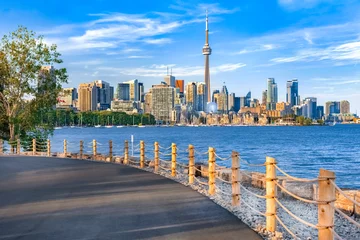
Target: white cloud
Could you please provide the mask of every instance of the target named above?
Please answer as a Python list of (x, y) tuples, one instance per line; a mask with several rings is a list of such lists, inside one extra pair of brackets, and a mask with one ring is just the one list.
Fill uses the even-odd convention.
[(172, 40), (168, 38), (160, 38), (158, 39), (145, 39), (143, 40), (145, 43), (158, 45), (167, 44), (172, 42)]
[(202, 3), (195, 5), (191, 2), (192, 3), (187, 3), (178, 1), (177, 4), (171, 5), (170, 4), (170, 8), (184, 12), (185, 12), (190, 15), (203, 16), (206, 14), (206, 9), (210, 15), (214, 15), (231, 14), (236, 12), (240, 10), (237, 8), (230, 9), (226, 8), (220, 7), (219, 3), (212, 3), (210, 4), (206, 3), (206, 4)]
[(258, 52), (267, 51), (272, 50), (278, 47), (279, 46), (277, 46), (273, 44), (264, 44), (257, 46), (253, 47), (245, 48), (240, 51), (235, 53), (236, 54), (240, 54), (238, 55), (244, 54)]
[(278, 4), (282, 7), (288, 10), (297, 10), (307, 8), (312, 8), (320, 4), (321, 3), (328, 3), (335, 2), (332, 0), (278, 0)]
[(126, 58), (133, 59), (139, 59), (152, 58), (152, 56), (144, 55), (131, 55), (133, 56), (129, 56)]
[[(167, 67), (172, 68), (173, 74), (180, 77), (193, 76), (203, 76), (204, 72), (204, 66), (185, 66), (181, 67), (174, 64), (168, 65), (155, 65), (155, 64), (148, 67), (128, 68), (104, 67), (98, 67), (97, 70), (100, 71), (104, 71), (117, 74), (136, 76), (151, 77), (161, 77), (165, 75)], [(216, 74), (222, 72), (227, 72), (234, 71), (238, 69), (246, 66), (246, 64), (241, 63), (229, 64), (224, 64), (212, 67), (211, 70), (211, 74)]]

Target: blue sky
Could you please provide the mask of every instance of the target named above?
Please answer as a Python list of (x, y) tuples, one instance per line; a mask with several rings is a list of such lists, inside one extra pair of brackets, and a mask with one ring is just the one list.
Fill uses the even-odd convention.
[(317, 97), (320, 105), (329, 100), (350, 100), (352, 112), (360, 109), (360, 21), (358, 17), (360, 13), (360, 1), (348, 0), (273, 0), (173, 1), (145, 0), (129, 1), (106, 0), (70, 1), (42, 1), (0, 0), (0, 35), (16, 29), (17, 25), (23, 25), (45, 36), (46, 42), (57, 44), (69, 73), (70, 77), (68, 86), (76, 86), (80, 83), (100, 79), (107, 81), (113, 84), (135, 78), (145, 83), (146, 89), (161, 81), (166, 72), (166, 66), (172, 67), (175, 78), (187, 81), (203, 81), (203, 70), (204, 60), (201, 51), (204, 44), (205, 10), (209, 10), (210, 45), (213, 50), (210, 60), (212, 90), (220, 88), (224, 81), (230, 91), (239, 96), (245, 95), (248, 90), (252, 91), (253, 97), (261, 99), (261, 93), (266, 87), (266, 79), (273, 76), (278, 84), (279, 100), (285, 101), (286, 81), (295, 78), (299, 79), (299, 93), (301, 97)]

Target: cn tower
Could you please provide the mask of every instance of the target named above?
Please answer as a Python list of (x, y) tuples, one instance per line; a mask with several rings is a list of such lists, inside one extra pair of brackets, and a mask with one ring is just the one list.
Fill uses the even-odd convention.
[(209, 45), (209, 39), (208, 20), (208, 13), (206, 10), (206, 28), (205, 33), (206, 37), (205, 40), (205, 44), (202, 50), (202, 52), (205, 57), (205, 77), (204, 79), (207, 91), (207, 98), (206, 96), (207, 102), (211, 102), (210, 80), (209, 58), (209, 55), (211, 55), (211, 49)]

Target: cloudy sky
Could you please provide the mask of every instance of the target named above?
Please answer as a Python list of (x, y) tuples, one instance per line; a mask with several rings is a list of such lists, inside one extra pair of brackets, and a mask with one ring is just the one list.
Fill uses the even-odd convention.
[(212, 90), (219, 88), (225, 83), (230, 91), (241, 97), (251, 90), (254, 98), (261, 98), (261, 91), (266, 88), (266, 79), (273, 76), (278, 84), (280, 101), (285, 101), (286, 81), (295, 78), (299, 79), (299, 94), (303, 97), (317, 97), (320, 105), (329, 100), (350, 100), (352, 112), (360, 109), (360, 1), (351, 0), (267, 0), (177, 1), (146, 0), (126, 1), (111, 0), (45, 1), (0, 0), (0, 35), (16, 29), (18, 25), (23, 25), (45, 36), (46, 42), (57, 44), (69, 73), (70, 77), (68, 86), (76, 86), (80, 83), (100, 79), (107, 81), (113, 84), (135, 78), (145, 83), (146, 89), (161, 81), (166, 72), (167, 66), (171, 67), (176, 78), (188, 81), (203, 81), (203, 72), (204, 58), (201, 53), (205, 38), (205, 9), (209, 10), (210, 45), (214, 51), (210, 58)]

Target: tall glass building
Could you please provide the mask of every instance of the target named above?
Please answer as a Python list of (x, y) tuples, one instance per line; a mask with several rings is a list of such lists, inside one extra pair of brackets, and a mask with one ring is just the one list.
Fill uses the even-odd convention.
[(276, 104), (278, 101), (278, 92), (277, 85), (274, 78), (268, 78), (267, 83), (268, 87), (267, 92), (267, 109), (270, 110), (276, 110)]
[(292, 79), (294, 80), (287, 81), (287, 85), (286, 101), (291, 107), (299, 104), (298, 86), (298, 80), (296, 79)]

